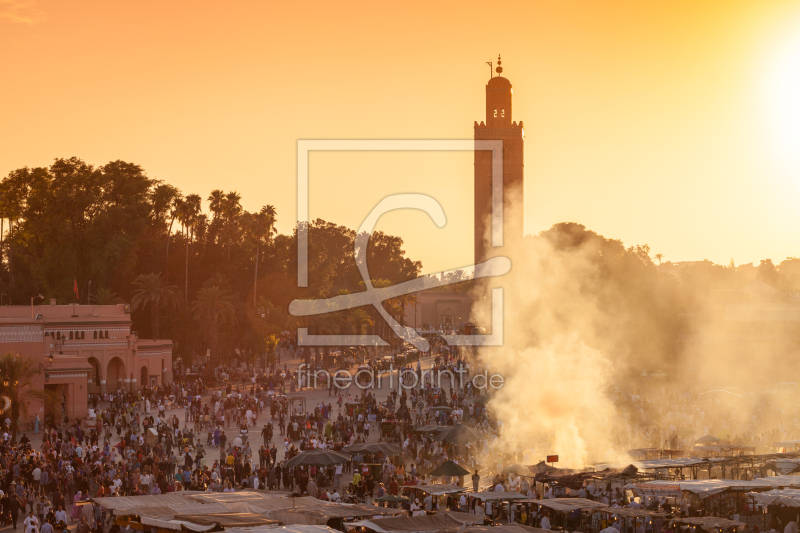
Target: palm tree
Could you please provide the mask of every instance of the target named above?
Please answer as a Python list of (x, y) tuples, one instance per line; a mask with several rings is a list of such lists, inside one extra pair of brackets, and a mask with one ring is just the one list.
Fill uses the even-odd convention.
[(254, 287), (253, 302), (255, 308), (257, 300), (257, 291), (258, 271), (260, 247), (265, 240), (268, 245), (273, 232), (276, 219), (276, 210), (274, 206), (270, 205), (266, 205), (257, 213), (253, 214), (250, 229), (251, 234), (256, 242), (255, 270), (254, 279)]
[(222, 214), (225, 220), (225, 238), (227, 246), (227, 258), (230, 262), (231, 246), (235, 236), (234, 234), (237, 228), (240, 215), (242, 211), (242, 207), (240, 203), (241, 199), (241, 195), (235, 191), (230, 191), (225, 195), (222, 208)]
[(655, 254), (654, 258), (655, 257), (659, 262), (659, 266), (660, 265), (664, 256), (664, 254), (658, 253), (660, 254)]
[(197, 296), (192, 304), (192, 308), (195, 319), (204, 324), (209, 335), (209, 344), (212, 351), (212, 357), (217, 356), (219, 326), (236, 324), (235, 307), (232, 294), (216, 285), (204, 286), (197, 294)]
[(171, 185), (162, 183), (156, 186), (150, 194), (150, 198), (152, 206), (152, 217), (154, 222), (161, 226), (166, 226), (172, 207), (173, 202), (176, 197), (180, 195), (179, 189)]
[(374, 323), (368, 312), (360, 308), (354, 308), (349, 311), (347, 317), (347, 322), (352, 328), (355, 335), (362, 334), (364, 327), (372, 326)]
[(185, 267), (185, 280), (184, 301), (188, 302), (188, 284), (189, 250), (190, 244), (194, 236), (195, 228), (201, 214), (201, 206), (202, 200), (200, 196), (196, 194), (189, 194), (185, 199), (182, 205), (181, 213), (182, 217), (181, 221), (184, 227), (184, 234), (186, 242)]
[(11, 406), (12, 432), (12, 442), (19, 430), (18, 423), (21, 417), (27, 417), (29, 404), (36, 400), (40, 400), (51, 406), (56, 402), (53, 394), (45, 390), (33, 388), (33, 378), (41, 373), (37, 364), (30, 357), (8, 352), (0, 358), (0, 371), (2, 375), (0, 382), (0, 396), (6, 396), (10, 400)]
[(102, 288), (93, 293), (89, 298), (91, 304), (102, 305), (109, 305), (114, 303), (119, 299), (117, 293), (108, 288)]
[(218, 189), (214, 189), (210, 194), (207, 200), (209, 203), (209, 209), (213, 215), (213, 220), (217, 220), (217, 219), (222, 213), (225, 200), (225, 196), (222, 190)]
[(158, 338), (159, 334), (159, 310), (162, 306), (168, 308), (174, 308), (178, 305), (177, 286), (167, 284), (162, 274), (151, 273), (149, 274), (142, 274), (137, 277), (132, 284), (134, 287), (133, 296), (131, 302), (134, 310), (142, 309), (148, 306), (150, 307), (151, 321), (151, 334), (154, 339)]
[(182, 195), (176, 191), (176, 194), (171, 199), (169, 204), (170, 222), (166, 232), (167, 242), (166, 247), (165, 270), (168, 277), (169, 261), (169, 247), (172, 228), (175, 221), (177, 219), (183, 208), (183, 202)]

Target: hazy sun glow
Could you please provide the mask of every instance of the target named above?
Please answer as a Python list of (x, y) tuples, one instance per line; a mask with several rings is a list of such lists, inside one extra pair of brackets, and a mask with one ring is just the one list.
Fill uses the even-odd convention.
[(776, 57), (767, 81), (767, 96), (770, 119), (773, 127), (773, 145), (778, 153), (794, 162), (800, 163), (800, 37), (796, 37), (784, 46)]

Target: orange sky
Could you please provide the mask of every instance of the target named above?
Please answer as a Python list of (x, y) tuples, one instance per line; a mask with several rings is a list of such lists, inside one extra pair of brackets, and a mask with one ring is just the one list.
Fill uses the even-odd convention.
[[(487, 64), (502, 52), (505, 74), (514, 84), (514, 119), (526, 122), (526, 232), (535, 233), (559, 221), (576, 221), (628, 245), (646, 243), (672, 260), (752, 261), (800, 256), (800, 137), (800, 125), (776, 91), (776, 70), (800, 58), (800, 5), (795, 1), (724, 1), (374, 2), (137, 2), (0, 0), (0, 176), (17, 167), (47, 165), (56, 157), (78, 156), (95, 165), (119, 158), (141, 164), (150, 175), (205, 197), (212, 188), (238, 189), (248, 210), (269, 203), (278, 207), (280, 231), (289, 231), (295, 218), (296, 140), (320, 138), (416, 139), (469, 139), (474, 120), (482, 120)], [(449, 224), (441, 231), (420, 213), (396, 212), (382, 218), (379, 228), (405, 237), (407, 251), (431, 272), (472, 263), (472, 166), (469, 154), (313, 154), (311, 158), (311, 215), (356, 227), (381, 196), (395, 192), (428, 192), (443, 204)]]

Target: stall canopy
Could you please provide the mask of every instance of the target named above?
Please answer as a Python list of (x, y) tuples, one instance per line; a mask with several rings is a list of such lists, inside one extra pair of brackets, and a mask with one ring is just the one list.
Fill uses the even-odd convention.
[(586, 499), (580, 498), (552, 498), (550, 499), (543, 499), (523, 500), (526, 502), (534, 503), (552, 510), (562, 512), (571, 512), (577, 510), (592, 510), (606, 507), (606, 505), (601, 503)]
[(800, 507), (800, 490), (796, 489), (779, 489), (759, 493), (753, 492), (747, 494), (748, 499), (752, 499), (757, 504), (767, 506), (765, 505), (781, 504), (788, 507)]
[(521, 476), (530, 477), (534, 477), (534, 474), (530, 467), (525, 465), (519, 464), (512, 464), (507, 466), (503, 469), (503, 473), (508, 474), (516, 474)]
[(181, 492), (155, 496), (93, 498), (94, 502), (111, 511), (116, 516), (133, 515), (154, 520), (167, 521), (177, 520), (202, 525), (214, 523), (229, 527), (251, 527), (270, 524), (276, 521), (286, 524), (325, 525), (329, 519), (358, 518), (400, 514), (400, 510), (382, 507), (331, 503), (309, 497), (291, 498), (250, 490), (231, 493), (215, 493)]
[(345, 528), (359, 527), (363, 527), (378, 533), (430, 533), (448, 529), (459, 529), (463, 524), (450, 516), (442, 514), (435, 515), (385, 518), (377, 520), (363, 520), (345, 523)]
[(429, 433), (433, 434), (438, 433), (452, 429), (452, 426), (430, 425), (425, 425), (427, 426), (422, 426), (414, 429), (414, 432), (419, 433)]
[(385, 442), (375, 442), (371, 443), (359, 443), (348, 446), (342, 450), (350, 454), (355, 454), (360, 452), (375, 453), (382, 453), (385, 455), (396, 455), (402, 453), (402, 449), (399, 445)]
[(174, 520), (189, 522), (201, 525), (211, 525), (218, 524), (224, 528), (229, 527), (252, 527), (270, 524), (280, 524), (277, 520), (268, 519), (263, 515), (255, 513), (245, 513), (247, 512), (233, 513), (211, 513), (200, 515), (176, 515)]
[(744, 527), (745, 523), (717, 517), (685, 517), (673, 519), (673, 522), (680, 524), (686, 524), (698, 526), (707, 531), (713, 531), (714, 529), (735, 527), (740, 528)]
[(428, 474), (432, 477), (451, 476), (465, 476), (470, 474), (470, 472), (458, 464), (451, 460), (447, 460)]
[(456, 424), (447, 430), (438, 434), (433, 438), (437, 441), (454, 444), (462, 444), (474, 442), (481, 440), (481, 435), (470, 427), (460, 424)]
[(734, 491), (753, 491), (786, 488), (800, 488), (800, 476), (781, 475), (783, 476), (772, 476), (750, 480), (733, 480), (723, 479), (682, 481), (678, 482), (666, 483), (662, 481), (655, 481), (636, 484), (635, 488), (639, 495), (666, 496), (680, 497), (682, 491), (688, 491), (696, 494), (701, 498), (712, 496), (729, 490)]
[(327, 466), (335, 464), (342, 464), (350, 462), (350, 457), (343, 453), (330, 450), (312, 450), (299, 453), (298, 455), (293, 457), (286, 462), (285, 468), (293, 468), (297, 466), (306, 465)]
[(480, 499), (483, 501), (490, 501), (501, 500), (499, 501), (513, 500), (528, 499), (527, 495), (517, 492), (486, 491), (487, 492), (479, 492), (470, 494), (472, 497)]
[(288, 526), (275, 526), (244, 528), (226, 528), (225, 533), (341, 533), (341, 532), (326, 526), (314, 525), (290, 525)]
[(185, 529), (196, 532), (201, 533), (213, 530), (217, 528), (216, 524), (208, 525), (200, 525), (189, 522), (174, 520), (160, 520), (142, 516), (141, 519), (142, 524), (153, 526), (157, 528), (178, 531), (183, 531)]
[(629, 517), (668, 517), (667, 513), (650, 511), (646, 509), (637, 509), (626, 507), (610, 507), (602, 510), (614, 515)]
[(464, 492), (467, 489), (455, 485), (435, 484), (429, 485), (419, 485), (401, 486), (400, 490), (411, 489), (415, 489), (420, 490), (429, 494), (438, 496), (440, 495)]

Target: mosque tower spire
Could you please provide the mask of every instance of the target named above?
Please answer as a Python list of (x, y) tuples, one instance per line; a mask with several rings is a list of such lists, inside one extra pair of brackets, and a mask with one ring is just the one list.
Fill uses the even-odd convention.
[[(512, 122), (512, 99), (513, 91), (511, 81), (502, 76), (503, 70), (501, 58), (499, 54), (495, 71), (498, 75), (491, 77), (486, 86), (486, 121), (474, 124), (474, 140), (501, 140), (503, 144), (503, 222), (504, 246), (511, 245), (521, 240), (524, 231), (522, 206), (524, 173), (523, 154), (524, 133), (522, 122)], [(475, 264), (500, 253), (499, 247), (495, 253), (491, 252), (491, 210), (492, 190), (491, 152), (483, 150), (474, 150), (474, 244)]]

